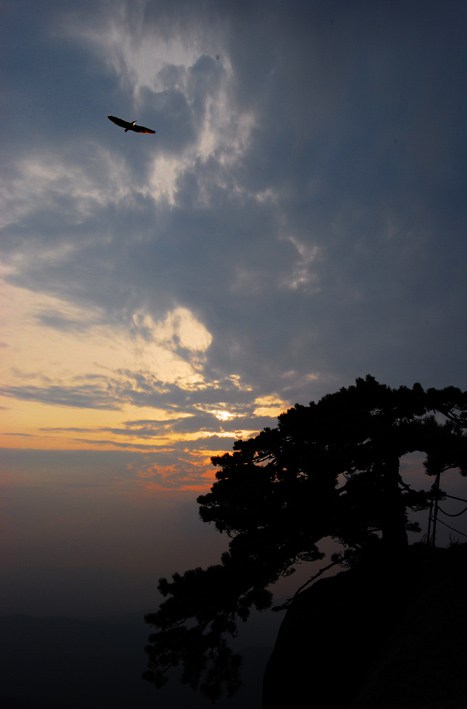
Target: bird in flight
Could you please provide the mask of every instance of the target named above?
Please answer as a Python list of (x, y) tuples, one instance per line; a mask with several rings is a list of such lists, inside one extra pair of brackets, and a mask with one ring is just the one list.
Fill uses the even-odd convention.
[(136, 121), (129, 122), (115, 116), (109, 115), (108, 119), (117, 125), (125, 129), (125, 132), (129, 131), (133, 131), (138, 133), (149, 134), (155, 134), (156, 131), (150, 129), (143, 126), (136, 125)]

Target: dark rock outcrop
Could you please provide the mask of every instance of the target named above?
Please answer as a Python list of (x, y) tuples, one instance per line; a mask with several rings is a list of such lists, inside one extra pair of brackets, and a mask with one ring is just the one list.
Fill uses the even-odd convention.
[(265, 673), (263, 699), (263, 709), (274, 709), (279, 706), (336, 707), (344, 709), (458, 709), (467, 707), (467, 545), (457, 545), (447, 549), (429, 549), (423, 546), (410, 547), (406, 558), (390, 565), (369, 564), (320, 580), (299, 596), (286, 614)]

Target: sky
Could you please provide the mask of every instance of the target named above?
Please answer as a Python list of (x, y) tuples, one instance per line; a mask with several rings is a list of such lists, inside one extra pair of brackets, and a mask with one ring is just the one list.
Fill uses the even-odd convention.
[[(2, 0), (0, 238), (1, 344), (0, 414), (2, 591), (0, 601), (4, 612), (99, 613), (154, 608), (158, 576), (214, 562), (228, 542), (198, 519), (196, 496), (208, 490), (216, 475), (210, 456), (231, 450), (233, 442), (276, 424), (278, 414), (296, 403), (308, 404), (369, 373), (386, 385), (467, 386), (466, 267), (467, 199), (466, 5), (463, 1), (293, 0), (79, 0)], [(153, 128), (156, 135), (126, 133), (107, 119), (109, 114)]]

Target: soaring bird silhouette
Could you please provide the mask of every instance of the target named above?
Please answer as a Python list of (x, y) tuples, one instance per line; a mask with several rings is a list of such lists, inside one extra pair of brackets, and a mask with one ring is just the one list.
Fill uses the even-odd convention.
[(129, 122), (115, 116), (109, 115), (108, 119), (117, 125), (125, 129), (125, 132), (129, 131), (133, 131), (138, 133), (151, 134), (155, 134), (156, 131), (150, 129), (143, 126), (136, 125), (136, 121)]

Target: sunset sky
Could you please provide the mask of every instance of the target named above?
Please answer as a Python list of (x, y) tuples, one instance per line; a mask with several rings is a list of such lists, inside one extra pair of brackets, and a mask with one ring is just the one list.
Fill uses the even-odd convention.
[[(467, 386), (466, 267), (467, 177), (467, 6), (463, 1), (181, 0), (1, 0), (1, 246), (0, 519), (2, 564), (0, 600), (6, 612), (86, 612), (151, 606), (159, 575), (215, 560), (226, 542), (197, 519), (196, 496), (213, 482), (212, 454), (231, 449), (234, 440), (275, 425), (278, 414), (297, 402), (307, 404), (369, 373), (388, 385)], [(155, 136), (125, 132), (106, 119), (109, 113), (156, 129)]]

